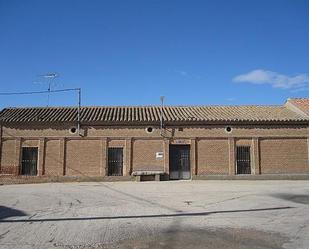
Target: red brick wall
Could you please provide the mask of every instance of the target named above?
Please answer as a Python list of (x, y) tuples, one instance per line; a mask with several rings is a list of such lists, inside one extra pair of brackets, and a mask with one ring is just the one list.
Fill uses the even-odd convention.
[(102, 144), (100, 140), (88, 140), (84, 139), (82, 140), (68, 140), (66, 143), (66, 166), (65, 164), (66, 170), (66, 175), (83, 175), (96, 176), (100, 173), (101, 161), (101, 157), (103, 156), (102, 149)]
[(18, 165), (16, 165), (16, 141), (14, 140), (4, 140), (2, 141), (1, 160), (1, 174), (17, 174), (18, 172)]
[(134, 140), (133, 143), (133, 171), (136, 170), (146, 169), (153, 170), (163, 170), (164, 166), (164, 159), (156, 159), (156, 152), (163, 152), (163, 140)]
[(308, 156), (308, 150), (307, 139), (262, 139), (260, 142), (260, 165), (262, 174), (281, 173), (309, 173)]
[(45, 175), (50, 176), (59, 176), (63, 175), (63, 168), (60, 151), (60, 140), (47, 140), (45, 146), (45, 159), (44, 163), (45, 171)]
[(39, 140), (37, 139), (25, 139), (23, 140), (22, 141), (22, 146), (25, 147), (39, 147)]
[(228, 139), (204, 139), (198, 141), (197, 147), (198, 153), (198, 174), (209, 174), (214, 175), (229, 174), (229, 154)]
[[(246, 137), (250, 139), (253, 137), (271, 137), (276, 136), (280, 137), (303, 136), (308, 136), (308, 125), (291, 125), (287, 126), (279, 125), (251, 125), (253, 126), (245, 125), (238, 125), (232, 126), (232, 133), (227, 134), (225, 131), (225, 125), (204, 125), (206, 126), (184, 127), (183, 131), (178, 131), (178, 128), (169, 127), (165, 133), (168, 137), (183, 138), (190, 138), (194, 137), (205, 138), (226, 138), (230, 136), (237, 138), (244, 138)], [(12, 125), (3, 127), (3, 137), (25, 137), (23, 138), (32, 137), (78, 137), (78, 135), (73, 135), (69, 133), (69, 128), (73, 125), (66, 125), (64, 124), (53, 129), (52, 129), (45, 125)], [(107, 137), (112, 139), (117, 138), (124, 138), (128, 137), (139, 138), (156, 138), (160, 137), (160, 129), (156, 129), (151, 133), (146, 133), (145, 128), (148, 126), (135, 127), (137, 126), (129, 127), (106, 127), (102, 126), (95, 127), (86, 127), (86, 131), (87, 137)]]
[[(229, 164), (231, 174), (235, 173), (234, 166), (233, 149), (227, 139), (235, 139), (237, 145), (255, 145), (251, 155), (255, 157), (255, 171), (258, 175), (260, 167), (263, 173), (309, 173), (308, 167), (308, 146), (307, 139), (309, 130), (307, 126), (234, 126), (232, 133), (226, 133), (223, 125), (214, 126), (184, 127), (183, 131), (179, 131), (173, 127), (168, 127), (169, 133), (174, 139), (165, 138), (165, 143), (157, 128), (153, 133), (147, 133), (144, 127), (85, 127), (87, 136), (82, 138), (77, 135), (73, 135), (68, 132), (69, 125), (59, 126), (52, 129), (43, 125), (37, 126), (24, 126), (3, 127), (2, 149), (1, 156), (1, 172), (10, 170), (12, 168), (18, 172), (18, 166), (20, 162), (20, 152), (21, 146), (41, 146), (45, 144), (40, 142), (46, 138), (45, 150), (40, 147), (40, 160), (45, 153), (44, 165), (46, 175), (62, 175), (65, 167), (65, 175), (105, 175), (106, 169), (106, 147), (124, 147), (124, 175), (134, 170), (143, 169), (156, 169), (168, 171), (168, 143), (175, 143), (181, 141), (188, 143), (196, 139), (196, 147), (197, 153), (191, 153), (191, 158), (196, 154), (197, 174), (229, 174)], [(165, 152), (163, 159), (156, 159), (155, 152)], [(66, 139), (66, 148), (62, 149), (62, 141)], [(194, 162), (191, 162), (191, 168), (195, 174)], [(254, 144), (251, 139), (256, 140)], [(191, 149), (195, 147), (191, 145)]]

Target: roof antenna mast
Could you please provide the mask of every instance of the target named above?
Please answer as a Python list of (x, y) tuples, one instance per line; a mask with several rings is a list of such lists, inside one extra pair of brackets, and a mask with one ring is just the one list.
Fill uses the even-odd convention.
[(54, 72), (49, 72), (51, 73), (47, 73), (43, 75), (39, 75), (42, 77), (47, 80), (48, 86), (48, 94), (47, 107), (49, 106), (50, 98), (50, 94), (52, 86), (54, 86), (55, 82), (54, 83), (55, 78), (59, 77), (59, 74)]
[(160, 133), (162, 137), (163, 135), (163, 117), (164, 101), (165, 96), (164, 98), (164, 96), (160, 96), (161, 106), (160, 121)]
[(76, 90), (78, 91), (78, 101), (77, 116), (77, 128), (79, 136), (82, 136), (81, 131), (81, 120), (80, 122), (81, 114), (81, 88), (77, 88)]

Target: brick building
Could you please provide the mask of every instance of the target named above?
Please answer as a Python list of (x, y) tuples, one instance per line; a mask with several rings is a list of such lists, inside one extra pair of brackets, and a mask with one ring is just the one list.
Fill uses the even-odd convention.
[[(0, 114), (0, 171), (2, 175), (68, 176), (98, 176), (119, 175), (128, 176), (135, 172), (162, 171), (168, 179), (189, 179), (193, 177), (205, 176), (262, 175), (309, 174), (309, 99), (289, 99), (283, 106), (167, 106), (163, 108), (156, 106), (82, 107), (80, 113), (80, 131), (77, 124), (77, 107), (4, 108)], [(163, 129), (160, 128), (160, 112), (163, 111)]]

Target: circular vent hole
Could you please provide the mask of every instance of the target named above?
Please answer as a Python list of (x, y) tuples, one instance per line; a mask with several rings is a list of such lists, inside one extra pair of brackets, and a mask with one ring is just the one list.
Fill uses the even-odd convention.
[(152, 133), (153, 132), (153, 128), (151, 127), (147, 127), (146, 130), (148, 133)]
[(78, 130), (74, 127), (73, 127), (71, 128), (70, 129), (70, 133), (75, 134), (77, 131)]
[(225, 131), (228, 133), (232, 132), (232, 128), (228, 126), (228, 127), (225, 128)]

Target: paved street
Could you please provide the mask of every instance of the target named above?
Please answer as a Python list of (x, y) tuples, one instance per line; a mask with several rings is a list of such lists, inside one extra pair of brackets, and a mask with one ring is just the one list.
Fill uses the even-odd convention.
[(170, 181), (168, 182), (139, 182), (91, 183), (61, 183), (10, 185), (0, 186), (0, 248), (7, 249), (30, 248), (57, 248), (61, 249), (80, 248), (214, 248), (309, 248), (309, 181)]

